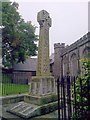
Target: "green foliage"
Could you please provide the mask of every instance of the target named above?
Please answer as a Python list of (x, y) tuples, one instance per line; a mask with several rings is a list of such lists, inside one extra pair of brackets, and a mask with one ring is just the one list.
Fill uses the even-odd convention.
[[(85, 119), (89, 118), (89, 114), (88, 107), (89, 107), (87, 103), (88, 103), (88, 98), (89, 100), (88, 95), (88, 93), (90, 96), (90, 58), (85, 58), (81, 60), (81, 65), (82, 69), (81, 73), (76, 80), (76, 114), (75, 112), (73, 118), (75, 118), (77, 116), (78, 119), (83, 119), (81, 118)], [(89, 91), (89, 93), (87, 92)]]
[(31, 24), (31, 22), (25, 22), (21, 16), (20, 15), (18, 11), (18, 7), (19, 7), (18, 3), (14, 2), (13, 3), (11, 2), (2, 2), (2, 51), (3, 65), (5, 66), (9, 66), (9, 67), (13, 66), (14, 62), (18, 63), (19, 62), (24, 62), (27, 57), (31, 55), (36, 55), (37, 45), (36, 47), (35, 41), (37, 41), (37, 36), (35, 35), (35, 31), (36, 27)]

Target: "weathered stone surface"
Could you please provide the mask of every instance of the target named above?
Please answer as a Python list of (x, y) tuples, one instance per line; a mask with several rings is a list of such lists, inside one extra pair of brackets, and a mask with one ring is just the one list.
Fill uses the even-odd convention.
[(31, 89), (30, 94), (33, 96), (39, 96), (46, 95), (50, 94), (55, 93), (55, 79), (51, 76), (41, 77), (43, 76), (40, 76), (36, 77), (38, 76), (32, 78), (31, 87), (30, 86)]
[(39, 12), (37, 16), (37, 21), (39, 22), (40, 28), (39, 39), (38, 54), (37, 66), (36, 77), (32, 77), (32, 82), (31, 82), (29, 94), (33, 96), (40, 96), (48, 94), (53, 94), (51, 93), (55, 92), (55, 81), (53, 77), (51, 76), (50, 75), (50, 67), (49, 62), (50, 64), (49, 57), (49, 29), (51, 26), (51, 19), (48, 12), (44, 10), (43, 10)]
[(90, 55), (88, 55), (88, 53), (90, 50), (90, 32), (89, 32), (86, 34), (78, 40), (69, 46), (65, 46), (65, 44), (61, 43), (62, 44), (58, 43), (54, 44), (54, 76), (57, 77), (62, 75), (65, 76), (69, 75), (72, 76), (77, 76), (82, 70), (80, 66), (80, 60), (85, 57), (90, 57)]
[(23, 100), (23, 102), (19, 102), (13, 105), (10, 105), (7, 110), (7, 111), (16, 115), (24, 118), (28, 118), (36, 115), (39, 114), (38, 111), (38, 107), (35, 105), (29, 103), (29, 104), (24, 102)]
[(37, 16), (37, 21), (39, 22), (40, 28), (39, 39), (38, 54), (37, 68), (36, 75), (39, 76), (50, 76), (50, 72), (49, 59), (49, 29), (51, 26), (51, 19), (48, 12), (44, 10), (43, 10), (39, 12)]
[(24, 95), (12, 95), (10, 96), (6, 96), (0, 97), (0, 105), (3, 104), (1, 105), (6, 104), (10, 104), (19, 102), (24, 100)]
[(57, 110), (58, 106), (58, 102), (56, 102), (58, 101), (54, 102), (40, 106), (37, 106), (33, 104), (29, 104), (24, 102), (20, 102), (16, 104), (11, 105), (8, 107), (9, 108), (5, 110), (9, 112), (9, 113), (13, 113), (13, 114), (25, 119), (30, 118), (37, 116), (43, 115), (51, 112)]
[(24, 102), (37, 105), (42, 105), (46, 104), (57, 101), (58, 97), (57, 99), (57, 95), (53, 94), (49, 95), (43, 96), (37, 96), (25, 95), (24, 98)]
[[(57, 110), (58, 103), (57, 100), (57, 95), (53, 94), (52, 95), (40, 96), (36, 96), (24, 95), (24, 97), (23, 101), (15, 102), (17, 103), (12, 103), (12, 100), (11, 103), (8, 104), (4, 103), (2, 108), (1, 104), (0, 106), (0, 110), (2, 110), (2, 113), (0, 113), (0, 116), (8, 120), (11, 119), (15, 119), (26, 120), (28, 117), (28, 120), (31, 119), (29, 120), (33, 119), (32, 117), (44, 115), (50, 112)], [(12, 96), (7, 98), (10, 99), (12, 97), (14, 98), (12, 99), (17, 99), (17, 94), (16, 96)], [(8, 99), (5, 97), (3, 97), (3, 100), (5, 101)], [(18, 95), (19, 99), (21, 98), (20, 94), (19, 97)]]

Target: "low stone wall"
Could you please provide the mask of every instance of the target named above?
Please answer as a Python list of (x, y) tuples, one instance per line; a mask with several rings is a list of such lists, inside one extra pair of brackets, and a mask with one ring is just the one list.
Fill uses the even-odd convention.
[[(3, 104), (1, 105), (7, 104), (16, 103), (22, 101), (24, 101), (24, 95), (16, 95), (14, 96), (9, 96), (1, 97), (0, 99), (0, 103), (1, 103)], [(1, 102), (1, 101), (2, 101), (3, 102)]]
[(9, 96), (2, 97), (0, 98), (0, 102), (2, 105), (7, 104), (16, 103), (21, 101), (25, 101), (24, 102), (38, 105), (42, 105), (57, 101), (57, 99), (58, 99), (56, 94), (50, 94), (52, 95), (42, 96), (38, 97), (37, 95), (37, 97), (35, 96), (25, 95), (21, 95)]

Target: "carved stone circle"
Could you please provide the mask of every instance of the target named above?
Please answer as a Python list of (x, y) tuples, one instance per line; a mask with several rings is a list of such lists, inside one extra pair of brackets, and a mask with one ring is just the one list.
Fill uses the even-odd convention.
[(48, 12), (44, 10), (43, 10), (39, 12), (38, 11), (37, 20), (39, 23), (41, 27), (46, 26), (51, 27), (51, 19)]

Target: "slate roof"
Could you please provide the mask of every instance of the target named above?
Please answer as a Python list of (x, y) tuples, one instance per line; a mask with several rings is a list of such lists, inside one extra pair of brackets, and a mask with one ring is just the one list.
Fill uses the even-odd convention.
[[(36, 71), (37, 59), (38, 58), (32, 58), (28, 57), (30, 58), (26, 59), (27, 60), (23, 63), (14, 64), (13, 68), (14, 70), (23, 71)], [(54, 55), (53, 53), (50, 57), (50, 64), (54, 63)]]
[(23, 63), (14, 64), (13, 70), (14, 69), (15, 70), (28, 71), (36, 71), (37, 58), (29, 58)]

